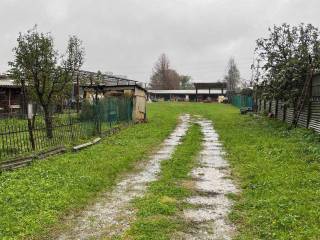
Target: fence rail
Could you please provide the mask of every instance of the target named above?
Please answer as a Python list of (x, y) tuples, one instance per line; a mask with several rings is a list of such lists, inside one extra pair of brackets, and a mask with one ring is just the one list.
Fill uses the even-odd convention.
[(86, 103), (79, 114), (69, 111), (62, 114), (57, 114), (53, 116), (52, 132), (52, 137), (48, 137), (47, 128), (44, 121), (44, 117), (41, 115), (36, 116), (32, 124), (27, 120), (27, 116), (23, 115), (8, 118), (0, 118), (0, 162), (9, 158), (35, 152), (62, 145), (71, 145), (82, 142), (96, 135), (100, 135), (123, 122), (131, 122), (132, 118), (132, 98), (110, 97), (95, 103)]
[[(294, 117), (294, 108), (286, 105), (285, 103), (279, 100), (267, 100), (257, 99), (257, 112), (272, 113), (275, 118), (281, 121), (286, 122), (289, 124), (292, 124)], [(298, 122), (298, 126), (307, 128), (312, 129), (319, 133), (320, 133), (320, 101), (310, 100), (309, 104), (304, 107), (299, 117)]]

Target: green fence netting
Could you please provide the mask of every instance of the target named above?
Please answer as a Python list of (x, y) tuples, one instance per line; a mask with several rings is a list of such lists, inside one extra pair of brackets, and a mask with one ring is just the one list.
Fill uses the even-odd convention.
[(231, 97), (231, 104), (239, 108), (244, 108), (244, 107), (253, 109), (253, 98), (252, 96), (240, 95), (235, 95)]
[(51, 137), (48, 137), (43, 115), (37, 114), (32, 125), (29, 125), (26, 117), (14, 118), (0, 119), (0, 162), (14, 156), (23, 155), (30, 152), (39, 151), (57, 146), (64, 145), (73, 144), (84, 141), (94, 136), (106, 133), (112, 128), (117, 126), (122, 123), (132, 122), (133, 100), (131, 97), (119, 96), (113, 96), (93, 101), (89, 101), (82, 104), (81, 112), (79, 114), (71, 110), (66, 110), (62, 113), (53, 115), (52, 120)]
[(106, 97), (108, 98), (101, 99), (90, 103), (88, 102), (84, 104), (81, 112), (80, 119), (84, 121), (94, 121), (96, 130), (100, 133), (107, 128), (113, 124), (121, 122), (128, 122), (132, 121), (133, 101), (131, 97)]

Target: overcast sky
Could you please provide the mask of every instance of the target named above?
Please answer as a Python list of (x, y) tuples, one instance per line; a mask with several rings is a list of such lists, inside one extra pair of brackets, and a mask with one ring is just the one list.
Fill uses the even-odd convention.
[(37, 23), (40, 31), (53, 33), (57, 48), (63, 52), (69, 35), (76, 35), (83, 40), (86, 51), (86, 59), (83, 69), (126, 75), (130, 78), (144, 82), (148, 82), (155, 62), (161, 53), (167, 53), (172, 67), (182, 74), (192, 75), (193, 81), (216, 81), (223, 78), (228, 60), (232, 56), (236, 59), (242, 78), (250, 79), (251, 75), (250, 66), (252, 62), (255, 40), (260, 37), (266, 36), (268, 26), (285, 22), (292, 24), (297, 24), (301, 22), (310, 23), (318, 27), (320, 23), (320, 0), (184, 0), (17, 0), (0, 0), (0, 72), (4, 72), (9, 68), (7, 62), (13, 59), (12, 49), (16, 44), (16, 39), (19, 32), (24, 32)]

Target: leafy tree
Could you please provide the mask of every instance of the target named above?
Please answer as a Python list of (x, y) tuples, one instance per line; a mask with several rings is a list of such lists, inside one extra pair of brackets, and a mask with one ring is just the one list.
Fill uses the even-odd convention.
[(46, 127), (47, 137), (52, 139), (53, 135), (53, 125), (52, 118), (54, 105), (59, 103), (60, 99), (70, 95), (74, 75), (79, 65), (79, 58), (82, 59), (83, 53), (78, 48), (74, 46), (74, 40), (69, 40), (66, 54), (60, 57), (58, 51), (54, 49), (54, 43), (51, 34), (38, 33), (36, 26), (24, 34), (20, 33), (17, 40), (18, 46), (13, 49), (15, 58), (14, 61), (8, 64), (12, 67), (11, 71), (17, 82), (23, 87), (26, 92), (26, 95), (33, 101), (37, 103), (42, 107), (44, 114), (44, 119)]
[(227, 74), (224, 78), (224, 80), (227, 84), (227, 90), (229, 94), (230, 94), (234, 93), (236, 89), (239, 85), (240, 81), (240, 73), (238, 69), (235, 61), (233, 57), (232, 56), (229, 60), (227, 69)]
[(320, 45), (319, 38), (319, 30), (311, 24), (301, 24), (297, 26), (291, 26), (285, 23), (280, 26), (273, 26), (273, 28), (269, 28), (269, 36), (265, 38), (261, 38), (256, 41), (256, 48), (258, 67), (256, 82), (255, 84), (259, 86), (263, 89), (262, 96), (269, 99), (281, 99), (289, 103), (294, 104), (296, 103), (300, 95), (305, 81), (311, 69), (315, 71), (319, 70), (320, 57), (319, 50)]
[(191, 80), (191, 76), (184, 75), (180, 75), (180, 89), (192, 89), (194, 88), (192, 83)]
[(168, 57), (164, 54), (162, 54), (159, 58), (154, 67), (152, 77), (151, 75), (150, 81), (151, 79), (150, 85), (152, 89), (179, 89), (180, 81), (180, 77), (178, 73), (174, 70), (170, 69), (170, 65)]
[(243, 95), (248, 96), (253, 96), (253, 90), (250, 88), (242, 88), (240, 93)]

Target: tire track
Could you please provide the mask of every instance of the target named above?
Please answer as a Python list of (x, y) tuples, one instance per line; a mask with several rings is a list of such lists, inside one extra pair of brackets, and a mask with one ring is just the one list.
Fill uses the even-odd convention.
[(190, 125), (190, 115), (184, 115), (180, 117), (180, 122), (176, 128), (171, 134), (163, 143), (159, 151), (152, 155), (148, 162), (138, 165), (138, 171), (127, 175), (118, 183), (113, 191), (102, 194), (95, 204), (89, 207), (77, 216), (74, 215), (69, 217), (66, 221), (66, 225), (70, 226), (66, 231), (56, 238), (61, 240), (72, 239), (96, 239), (102, 237), (110, 238), (119, 235), (129, 228), (130, 224), (134, 219), (135, 213), (130, 203), (134, 199), (143, 196), (146, 190), (148, 182), (155, 181), (160, 170), (161, 161), (169, 159), (177, 146), (181, 143), (181, 139), (186, 133)]
[(184, 216), (187, 221), (191, 223), (188, 232), (181, 234), (182, 239), (213, 240), (227, 240), (232, 238), (235, 232), (235, 228), (228, 220), (228, 215), (233, 202), (226, 195), (232, 193), (237, 193), (238, 191), (230, 178), (230, 172), (228, 163), (224, 158), (224, 153), (222, 149), (222, 145), (219, 141), (218, 136), (214, 129), (211, 121), (201, 119), (197, 121), (200, 125), (204, 136), (203, 141), (203, 148), (200, 153), (199, 160), (200, 166), (194, 169), (191, 174), (195, 187), (195, 195), (187, 199), (188, 203), (192, 204), (195, 207), (184, 211)]

